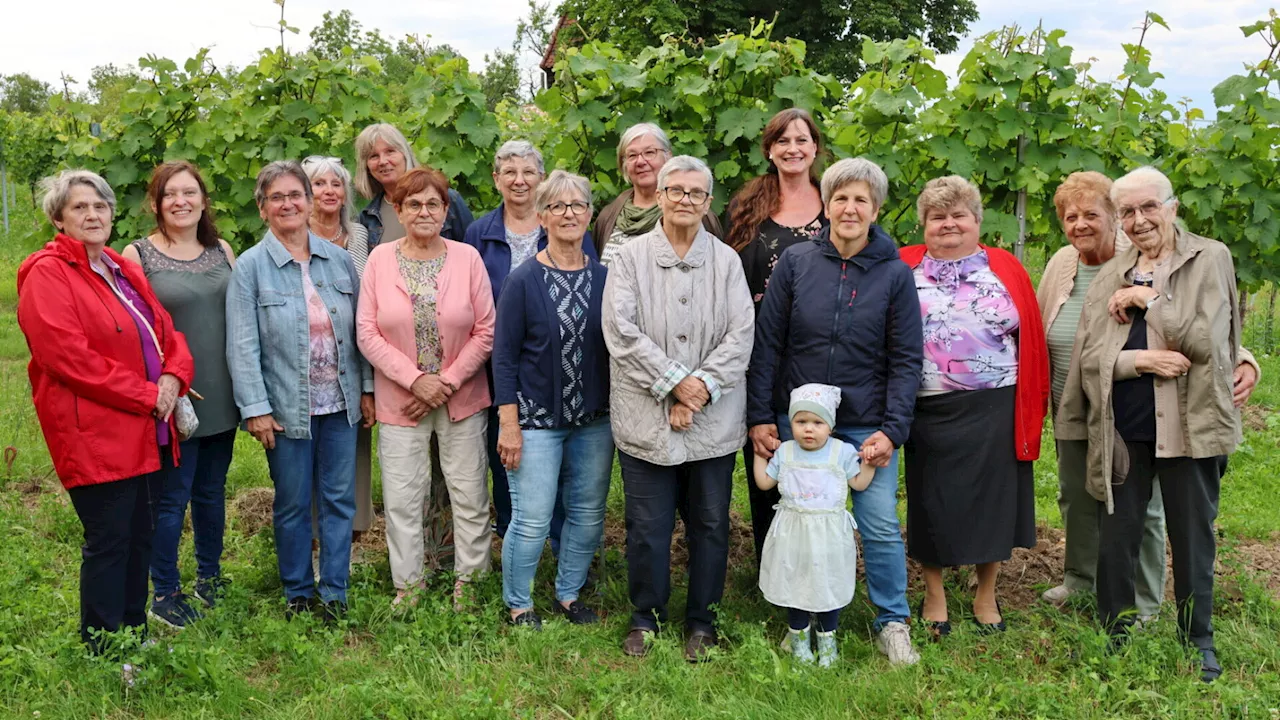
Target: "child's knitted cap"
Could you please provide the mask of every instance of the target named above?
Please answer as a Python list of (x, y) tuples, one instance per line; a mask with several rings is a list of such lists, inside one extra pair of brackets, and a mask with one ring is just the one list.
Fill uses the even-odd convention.
[(809, 383), (795, 388), (790, 394), (789, 418), (793, 418), (798, 412), (805, 411), (812, 412), (833, 428), (835, 427), (835, 415), (841, 399), (840, 389), (834, 386), (816, 383)]

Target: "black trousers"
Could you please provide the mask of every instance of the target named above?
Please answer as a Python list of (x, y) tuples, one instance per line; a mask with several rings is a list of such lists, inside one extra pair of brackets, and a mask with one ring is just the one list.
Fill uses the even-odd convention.
[(1131, 463), (1129, 475), (1124, 483), (1113, 487), (1114, 514), (1108, 515), (1104, 504), (1099, 503), (1100, 535), (1097, 581), (1098, 608), (1102, 623), (1112, 633), (1126, 632), (1136, 616), (1134, 582), (1147, 504), (1151, 497), (1153, 477), (1158, 475), (1164, 503), (1169, 544), (1172, 554), (1175, 596), (1177, 604), (1179, 632), (1184, 641), (1202, 649), (1213, 649), (1212, 609), (1216, 542), (1214, 524), (1218, 511), (1220, 482), (1226, 466), (1226, 456), (1199, 459), (1185, 458), (1156, 458), (1154, 443), (1127, 442)]
[(728, 556), (730, 498), (735, 454), (673, 466), (656, 465), (618, 451), (624, 488), (629, 594), (633, 607), (631, 628), (655, 629), (667, 620), (667, 605), (670, 595), (670, 547), (678, 505), (687, 507), (685, 518), (689, 552), (686, 627), (690, 630), (712, 631), (715, 619), (711, 606), (719, 603), (723, 594)]
[(769, 490), (761, 490), (756, 484), (754, 474), (754, 447), (749, 439), (743, 453), (753, 537), (755, 547), (757, 571), (761, 561), (764, 544), (775, 513), (774, 507), (781, 501), (780, 493), (776, 486)]
[(81, 637), (94, 653), (104, 653), (109, 643), (103, 634), (131, 627), (146, 629), (146, 613), (153, 532), (156, 525), (165, 471), (173, 467), (168, 448), (162, 448), (162, 469), (157, 472), (122, 480), (72, 488), (68, 492), (84, 529), (80, 579)]

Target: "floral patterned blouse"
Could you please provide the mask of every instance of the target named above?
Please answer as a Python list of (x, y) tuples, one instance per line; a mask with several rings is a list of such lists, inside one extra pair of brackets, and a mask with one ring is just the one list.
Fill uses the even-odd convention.
[(428, 374), (438, 374), (442, 368), (443, 354), (437, 321), (437, 278), (444, 265), (446, 254), (431, 260), (416, 260), (405, 257), (398, 246), (396, 252), (399, 269), (408, 290), (413, 307), (418, 370)]
[(339, 381), (339, 360), (336, 337), (333, 328), (329, 310), (316, 290), (310, 275), (310, 261), (301, 261), (300, 264), (309, 322), (310, 362), (309, 378), (310, 384), (310, 415), (315, 416), (326, 415), (346, 410), (346, 404)]
[(767, 218), (762, 222), (756, 237), (745, 247), (739, 253), (755, 307), (758, 312), (766, 290), (769, 278), (780, 256), (785, 249), (793, 245), (810, 240), (829, 224), (824, 212), (819, 214), (816, 218), (803, 226), (793, 227), (780, 225), (771, 218)]
[(991, 269), (985, 249), (958, 260), (939, 260), (926, 255), (914, 273), (921, 309), (924, 339), (924, 364), (920, 392), (925, 395), (953, 391), (992, 389), (1011, 386), (1017, 382), (1017, 333), (1020, 323), (1020, 317), (1010, 294)]

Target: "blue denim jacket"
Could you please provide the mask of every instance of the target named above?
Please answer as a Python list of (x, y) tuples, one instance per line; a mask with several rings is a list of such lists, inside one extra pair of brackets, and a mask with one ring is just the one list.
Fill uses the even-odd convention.
[[(236, 263), (226, 298), (227, 332), (227, 357), (233, 381), (233, 395), (243, 420), (269, 414), (285, 428), (285, 436), (294, 439), (310, 439), (310, 346), (308, 312), (302, 285), (301, 268), (281, 242), (269, 230), (260, 243), (241, 254)], [(311, 254), (310, 274), (317, 291), (330, 310), (339, 353), (339, 382), (346, 404), (348, 421), (354, 426), (361, 420), (360, 401), (362, 392), (373, 392), (372, 371), (356, 347), (355, 316), (360, 284), (353, 262), (346, 251), (312, 234), (308, 236)]]

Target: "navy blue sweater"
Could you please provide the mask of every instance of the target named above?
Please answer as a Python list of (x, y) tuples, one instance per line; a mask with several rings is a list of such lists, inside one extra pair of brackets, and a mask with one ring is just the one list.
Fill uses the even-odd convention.
[[(478, 219), (467, 228), (463, 241), (479, 250), (489, 276), (495, 300), (499, 298), (508, 275), (516, 269), (511, 267), (511, 247), (507, 241), (504, 220), (504, 205), (500, 204), (497, 208)], [(582, 248), (587, 257), (593, 260), (598, 260), (596, 248), (589, 231), (584, 236)], [(540, 231), (537, 246), (538, 250), (545, 249), (548, 240), (545, 228)]]
[[(543, 265), (535, 259), (525, 263), (511, 271), (497, 305), (497, 318), (492, 359), (495, 406), (517, 404), (517, 392), (552, 412), (557, 421), (562, 419), (562, 381), (559, 321), (544, 278)], [(589, 257), (592, 279), (587, 331), (583, 346), (583, 411), (588, 414), (609, 408), (609, 358), (601, 327), (601, 311), (607, 268)]]
[(811, 241), (790, 246), (783, 252), (774, 268), (757, 319), (755, 341), (748, 374), (748, 425), (772, 424), (788, 410), (790, 391), (804, 383), (823, 383), (841, 387), (841, 402), (836, 416), (837, 425), (880, 428), (897, 447), (907, 440), (922, 370), (922, 327), (919, 302), (911, 269), (899, 259), (896, 243), (877, 225), (872, 226), (867, 247), (849, 260), (842, 259), (829, 239), (830, 229), (826, 228)]

